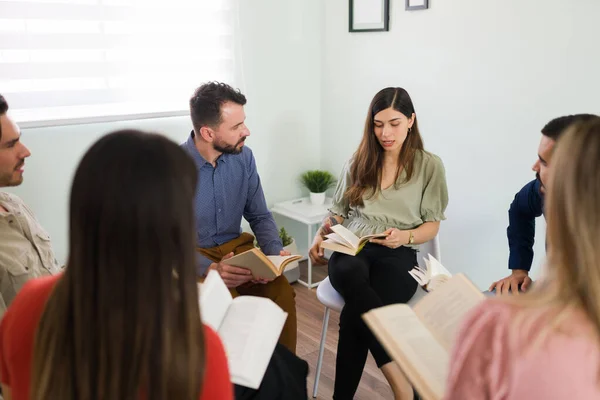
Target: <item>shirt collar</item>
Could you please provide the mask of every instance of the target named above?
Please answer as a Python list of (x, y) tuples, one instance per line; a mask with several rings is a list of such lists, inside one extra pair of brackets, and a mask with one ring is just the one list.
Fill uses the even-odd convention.
[[(202, 167), (207, 164), (212, 166), (213, 165), (209, 162), (201, 155), (196, 146), (193, 135), (196, 133), (192, 130), (186, 142), (185, 141), (185, 146), (188, 152), (192, 157), (198, 166), (198, 167)], [(221, 154), (217, 159), (217, 164), (220, 162), (226, 162), (231, 155), (229, 154)]]
[(14, 201), (11, 197), (11, 195), (5, 192), (0, 192), (0, 203), (4, 208), (8, 210), (8, 213), (4, 212), (5, 211), (0, 211), (0, 216), (3, 216), (10, 215), (16, 212), (15, 202)]

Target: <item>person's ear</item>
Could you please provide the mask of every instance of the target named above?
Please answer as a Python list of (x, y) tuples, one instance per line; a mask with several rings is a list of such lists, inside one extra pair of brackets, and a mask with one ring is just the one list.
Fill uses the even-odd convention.
[(202, 139), (203, 139), (208, 142), (212, 142), (213, 141), (215, 137), (215, 133), (214, 132), (211, 128), (207, 126), (204, 126), (200, 128), (200, 132), (199, 133)]
[(412, 114), (408, 121), (408, 128), (411, 129), (416, 119), (416, 117), (415, 113), (412, 113)]

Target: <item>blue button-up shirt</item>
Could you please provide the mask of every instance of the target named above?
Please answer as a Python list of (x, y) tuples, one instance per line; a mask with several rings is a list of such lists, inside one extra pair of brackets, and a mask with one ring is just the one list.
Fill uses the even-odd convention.
[[(208, 248), (220, 245), (239, 237), (242, 231), (241, 226), (242, 216), (247, 220), (258, 241), (261, 250), (268, 255), (278, 255), (283, 248), (274, 219), (267, 206), (252, 151), (247, 146), (243, 146), (241, 154), (223, 154), (217, 159), (215, 168), (201, 156), (195, 145), (192, 135), (188, 139), (182, 146), (192, 157), (199, 172), (194, 205), (195, 211), (197, 238), (197, 245), (201, 248)], [(213, 261), (199, 254), (197, 270), (198, 275), (204, 275), (207, 269)]]
[(540, 191), (540, 181), (536, 179), (527, 184), (516, 194), (514, 199), (510, 206), (509, 213), (509, 225), (507, 229), (507, 233), (509, 245), (509, 268), (512, 270), (517, 269), (529, 271), (531, 267), (534, 253), (533, 248), (535, 237), (535, 219), (543, 214), (544, 199)]

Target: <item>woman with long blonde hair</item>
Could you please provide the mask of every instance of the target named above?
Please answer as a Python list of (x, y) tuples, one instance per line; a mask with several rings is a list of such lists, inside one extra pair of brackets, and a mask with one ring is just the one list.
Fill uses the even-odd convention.
[(506, 400), (529, 399), (587, 399), (600, 398), (600, 117), (591, 121), (579, 123), (569, 128), (559, 141), (551, 169), (546, 202), (548, 256), (545, 276), (532, 291), (524, 295), (486, 301), (474, 310), (465, 321), (452, 357), (446, 399), (487, 399)]

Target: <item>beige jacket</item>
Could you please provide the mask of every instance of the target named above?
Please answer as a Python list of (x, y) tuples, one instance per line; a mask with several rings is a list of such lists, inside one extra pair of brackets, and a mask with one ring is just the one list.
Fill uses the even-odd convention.
[(36, 219), (33, 213), (20, 198), (12, 194), (0, 192), (0, 205), (9, 211), (0, 210), (0, 319), (6, 308), (12, 301), (25, 282), (32, 278), (59, 273), (62, 269), (56, 261), (49, 235), (41, 226)]

